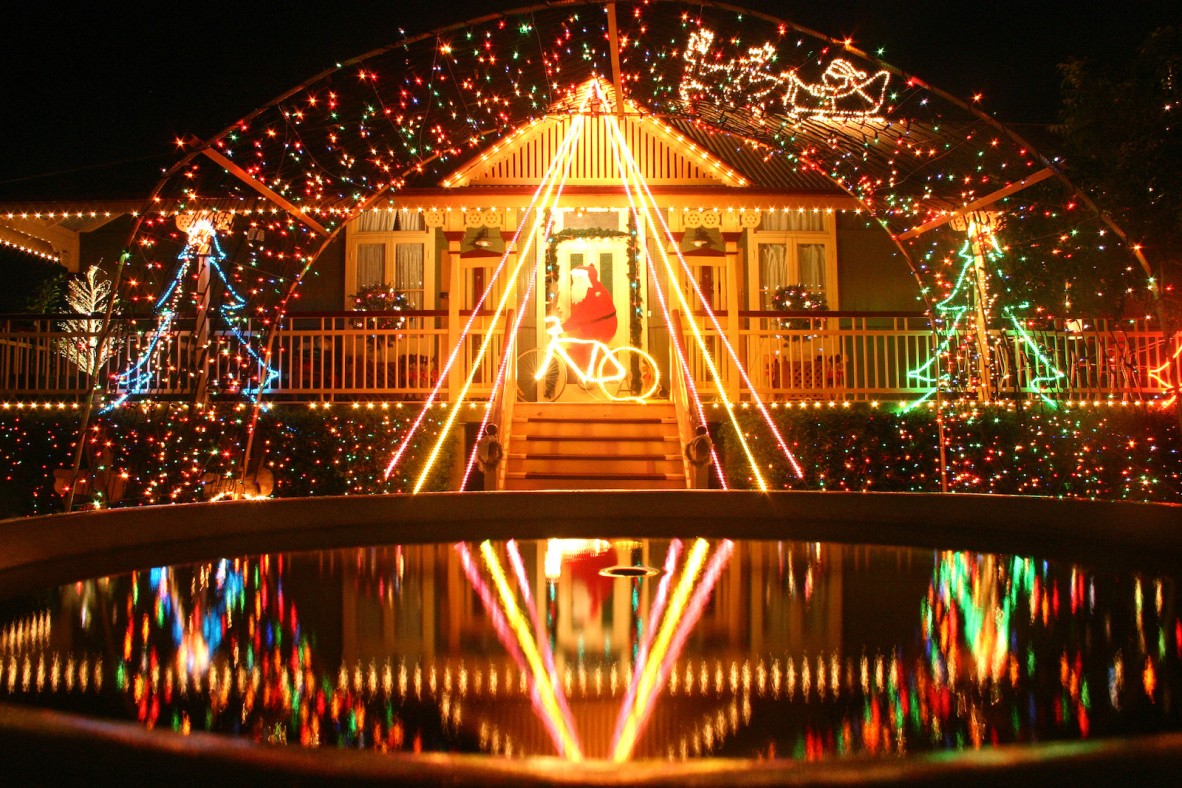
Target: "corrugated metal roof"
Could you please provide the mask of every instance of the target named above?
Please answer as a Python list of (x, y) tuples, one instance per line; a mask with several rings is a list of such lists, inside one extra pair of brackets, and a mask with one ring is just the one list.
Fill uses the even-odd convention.
[(806, 193), (845, 194), (823, 173), (801, 169), (799, 161), (791, 156), (734, 134), (714, 130), (685, 119), (665, 118), (665, 123), (695, 144), (711, 153), (751, 182), (752, 187)]

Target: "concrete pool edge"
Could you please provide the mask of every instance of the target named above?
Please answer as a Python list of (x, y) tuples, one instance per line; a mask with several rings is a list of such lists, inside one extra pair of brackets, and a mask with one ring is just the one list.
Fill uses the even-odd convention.
[(1182, 556), (1182, 506), (960, 494), (944, 495), (895, 493), (663, 491), (596, 491), (592, 492), (446, 493), (412, 496), (354, 496), (143, 507), (0, 521), (0, 598), (21, 591), (155, 565), (192, 562), (245, 554), (385, 544), (563, 537), (648, 537), (691, 536), (818, 541), (1002, 552), (1151, 570), (1175, 568)]
[(1088, 784), (1161, 779), (1176, 772), (1182, 761), (1182, 733), (1164, 733), (1131, 738), (1005, 746), (948, 753), (929, 753), (901, 758), (859, 757), (808, 763), (794, 760), (764, 761), (714, 758), (683, 761), (638, 760), (624, 766), (607, 761), (568, 762), (553, 758), (510, 759), (478, 755), (382, 753), (331, 748), (315, 750), (269, 745), (202, 732), (184, 736), (166, 730), (147, 730), (137, 723), (101, 721), (54, 711), (0, 704), (0, 748), (7, 778), (33, 783), (78, 783), (106, 773), (125, 780), (146, 779), (206, 784), (222, 779), (253, 785), (373, 785), (377, 784), (547, 786), (884, 784), (996, 784), (999, 777), (1028, 784)]

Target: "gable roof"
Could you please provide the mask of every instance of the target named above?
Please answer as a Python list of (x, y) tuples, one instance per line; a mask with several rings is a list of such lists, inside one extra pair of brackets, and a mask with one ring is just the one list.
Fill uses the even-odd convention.
[[(711, 152), (660, 120), (629, 107), (629, 112), (618, 119), (621, 131), (647, 183), (654, 186), (707, 185), (736, 188), (748, 186), (750, 181)], [(574, 114), (549, 115), (525, 125), (444, 179), (442, 185), (448, 188), (472, 186), (514, 186), (539, 182), (574, 121)], [(586, 117), (564, 184), (575, 186), (619, 183), (625, 176), (613, 149), (608, 115), (593, 114)]]

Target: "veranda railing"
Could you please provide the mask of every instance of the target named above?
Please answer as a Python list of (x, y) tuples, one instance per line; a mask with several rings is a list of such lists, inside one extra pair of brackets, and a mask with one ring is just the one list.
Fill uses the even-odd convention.
[[(724, 385), (745, 399), (754, 387), (766, 399), (888, 400), (921, 398), (940, 385), (952, 396), (1022, 398), (1043, 396), (1056, 399), (1149, 398), (1167, 393), (1171, 360), (1165, 337), (1147, 320), (1057, 320), (989, 332), (988, 384), (981, 379), (976, 335), (971, 332), (935, 334), (928, 317), (915, 313), (828, 312), (791, 314), (744, 311), (732, 327), (724, 314), (720, 320), (746, 371), (749, 385), (729, 361), (718, 332), (695, 316), (707, 349), (718, 360)], [(445, 310), (392, 313), (299, 313), (286, 316), (277, 328), (265, 366), (262, 355), (269, 345), (255, 326), (217, 327), (198, 339), (192, 319), (174, 321), (166, 335), (158, 336), (155, 318), (119, 318), (113, 325), (116, 353), (100, 373), (106, 393), (158, 398), (191, 399), (202, 386), (210, 397), (236, 397), (260, 387), (270, 401), (357, 399), (425, 399), (437, 383), (454, 341)], [(81, 399), (88, 391), (88, 375), (62, 352), (64, 343), (85, 343), (98, 333), (66, 329), (62, 316), (0, 316), (0, 398)], [(472, 332), (464, 339), (452, 375), (440, 386), (443, 399), (454, 399), (477, 359), (486, 331), (494, 334), (467, 396), (488, 396), (504, 346), (503, 322), (491, 327), (491, 315), (477, 315)], [(717, 396), (717, 386), (691, 333), (684, 336), (695, 385), (704, 397)]]

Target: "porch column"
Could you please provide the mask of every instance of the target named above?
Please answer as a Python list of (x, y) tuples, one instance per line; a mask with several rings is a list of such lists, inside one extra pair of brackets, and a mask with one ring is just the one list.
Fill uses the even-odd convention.
[(193, 335), (192, 362), (196, 377), (193, 390), (193, 403), (198, 405), (208, 400), (209, 364), (211, 357), (210, 309), (211, 303), (211, 268), (208, 254), (197, 254), (198, 273), (195, 291), (196, 311)]
[[(464, 234), (462, 227), (462, 214), (457, 223), (455, 212), (449, 212), (447, 228), (444, 233), (447, 246), (442, 259), (443, 275), (448, 280), (448, 324), (447, 344), (444, 353), (450, 354), (460, 340), (463, 323), (461, 319), (460, 312), (465, 292), (460, 254), (462, 241)], [(448, 401), (453, 401), (462, 388), (466, 370), (463, 348), (449, 372), (446, 390)], [(460, 225), (462, 229), (455, 230), (455, 222)]]
[[(734, 214), (728, 212), (724, 217), (724, 230), (722, 234), (725, 246), (725, 283), (726, 301), (724, 305), (727, 315), (724, 327), (727, 340), (736, 353), (741, 364), (745, 367), (747, 362), (745, 349), (742, 343), (741, 328), (740, 272), (741, 262), (739, 240), (742, 234)], [(732, 401), (739, 401), (742, 393), (742, 379), (733, 359), (727, 354), (719, 352), (726, 359), (727, 392)]]

